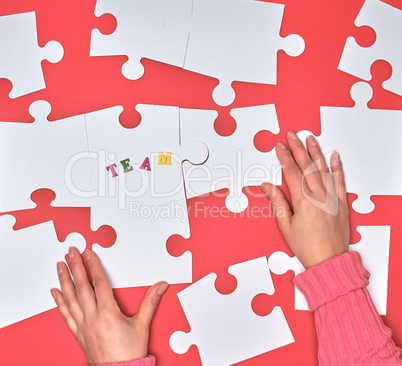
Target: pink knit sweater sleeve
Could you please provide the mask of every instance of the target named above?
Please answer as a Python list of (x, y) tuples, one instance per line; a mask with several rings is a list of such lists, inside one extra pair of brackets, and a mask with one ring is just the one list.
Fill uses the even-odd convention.
[(154, 356), (151, 355), (145, 358), (135, 360), (123, 362), (111, 363), (99, 365), (91, 365), (94, 366), (154, 366), (156, 365), (156, 361)]
[(366, 288), (369, 282), (369, 272), (363, 267), (360, 254), (354, 251), (350, 251), (323, 262), (296, 276), (294, 281), (299, 290), (305, 295), (310, 310), (314, 312), (315, 324), (318, 337), (318, 359), (320, 365), (402, 365), (402, 350), (396, 346), (391, 338), (392, 334), (391, 330), (384, 325), (374, 305)]

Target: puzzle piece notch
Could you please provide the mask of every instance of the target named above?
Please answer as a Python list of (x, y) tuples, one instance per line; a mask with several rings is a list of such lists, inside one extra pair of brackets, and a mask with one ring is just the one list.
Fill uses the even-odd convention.
[(16, 220), (12, 215), (1, 215), (0, 220), (0, 231), (2, 239), (0, 246), (1, 253), (0, 262), (2, 273), (0, 280), (0, 288), (2, 295), (2, 300), (0, 304), (0, 328), (7, 326), (43, 312), (54, 308), (55, 304), (49, 293), (49, 289), (59, 287), (59, 282), (57, 276), (56, 265), (57, 261), (63, 261), (69, 246), (76, 246), (81, 252), (85, 250), (86, 245), (84, 237), (77, 233), (70, 234), (63, 243), (59, 242), (52, 222), (47, 222), (20, 230), (12, 230)]
[[(399, 166), (399, 158), (402, 154), (402, 146), (398, 142), (394, 143), (394, 136), (402, 135), (402, 111), (396, 110), (390, 110), (370, 109), (367, 104), (373, 95), (371, 87), (366, 82), (358, 82), (351, 87), (351, 95), (355, 103), (355, 107), (321, 107), (321, 135), (316, 137), (324, 153), (329, 167), (330, 152), (337, 150), (340, 153), (345, 174), (347, 192), (358, 194), (358, 199), (353, 202), (352, 206), (354, 210), (360, 213), (370, 213), (375, 207), (370, 198), (373, 195), (402, 195), (402, 170), (394, 168)], [(299, 131), (298, 136), (304, 142), (307, 136), (312, 134), (308, 131)], [(372, 146), (381, 146), (381, 152), (377, 149)], [(373, 166), (376, 170), (373, 175)]]
[(191, 0), (136, 0), (132, 1), (126, 0), (98, 0), (95, 9), (95, 15), (99, 17), (107, 13), (113, 14), (117, 21), (117, 28), (111, 35), (104, 35), (97, 29), (93, 30), (91, 36), (90, 56), (128, 55), (128, 61), (122, 66), (122, 73), (127, 79), (136, 80), (142, 77), (145, 71), (141, 61), (142, 57), (180, 67), (183, 67), (188, 38), (188, 32), (169, 32), (164, 26), (164, 17), (172, 11), (176, 11), (183, 15), (191, 11)]
[[(370, 282), (367, 288), (380, 315), (386, 315), (387, 305), (388, 272), (389, 264), (390, 230), (390, 226), (360, 226), (356, 229), (361, 235), (361, 239), (358, 244), (350, 244), (349, 250), (358, 251), (362, 257), (363, 264), (367, 270), (371, 273)], [(269, 267), (272, 272), (279, 275), (283, 274), (289, 270), (293, 270), (296, 276), (305, 270), (303, 266), (296, 256), (290, 258), (285, 252), (275, 252), (270, 257), (268, 261)], [(302, 293), (295, 287), (295, 310), (308, 310), (308, 305)]]
[(267, 180), (275, 184), (281, 184), (281, 178), (280, 164), (276, 157), (275, 150), (268, 152), (259, 152), (254, 145), (254, 138), (257, 132), (264, 130), (268, 130), (275, 134), (279, 133), (279, 125), (274, 104), (234, 109), (229, 113), (235, 118), (237, 124), (236, 131), (230, 136), (218, 136), (214, 129), (214, 123), (217, 115), (216, 111), (204, 111), (196, 114), (191, 110), (181, 109), (181, 140), (183, 144), (199, 140), (207, 145), (209, 153), (208, 159), (202, 166), (191, 166), (185, 163), (183, 165), (185, 178), (187, 199), (216, 191), (227, 187), (230, 192), (226, 199), (226, 207), (233, 212), (242, 212), (248, 207), (248, 198), (242, 191), (245, 186), (259, 185)]
[(383, 82), (383, 88), (387, 90), (402, 96), (402, 50), (399, 46), (402, 35), (402, 11), (379, 0), (366, 0), (360, 12), (355, 21), (355, 26), (360, 27), (367, 26), (372, 28), (376, 34), (376, 40), (372, 46), (368, 47), (360, 47), (354, 37), (349, 37), (346, 42), (338, 68), (343, 71), (367, 81), (371, 79), (370, 67), (376, 60), (385, 60), (392, 66), (392, 74), (390, 78)]
[(204, 366), (218, 365), (222, 366), (236, 363), (294, 342), (294, 339), (280, 307), (275, 307), (269, 315), (264, 317), (257, 316), (252, 310), (251, 305), (253, 298), (260, 293), (273, 294), (274, 289), (265, 257), (261, 257), (250, 261), (231, 266), (228, 271), (236, 277), (238, 284), (235, 292), (229, 295), (223, 295), (217, 292), (215, 288), (216, 275), (212, 273), (180, 292), (178, 296), (191, 328), (189, 334), (180, 331), (173, 333), (170, 339), (170, 345), (173, 351), (180, 354), (186, 353), (191, 345), (195, 344), (198, 348), (201, 360)]
[[(4, 157), (0, 162), (1, 171), (7, 172), (7, 178), (3, 181), (0, 191), (1, 210), (6, 211), (34, 208), (35, 206), (30, 199), (31, 193), (40, 188), (48, 188), (56, 193), (56, 198), (52, 204), (60, 207), (89, 207), (90, 199), (90, 179), (87, 173), (97, 167), (88, 154), (88, 146), (84, 115), (73, 116), (60, 120), (49, 122), (47, 118), (51, 110), (50, 104), (45, 101), (36, 101), (28, 108), (34, 119), (34, 123), (0, 122), (0, 155)], [(24, 162), (23, 167), (15, 168), (15, 161)], [(4, 158), (13, 155), (13, 159)]]
[(64, 52), (62, 45), (58, 42), (54, 41), (50, 41), (43, 47), (38, 47), (38, 41), (36, 23), (36, 16), (35, 12), (19, 13), (0, 17), (0, 48), (2, 51), (2, 56), (0, 60), (0, 78), (6, 78), (10, 80), (12, 84), (12, 89), (8, 96), (13, 99), (46, 88), (41, 64), (42, 60), (47, 60), (52, 63), (57, 63), (63, 58)]
[(303, 52), (305, 47), (304, 41), (299, 35), (290, 35), (284, 38), (279, 35), (284, 11), (284, 5), (256, 1), (230, 0), (194, 0), (192, 16), (180, 22), (185, 24), (190, 34), (184, 65), (184, 69), (217, 78), (220, 82), (213, 92), (213, 99), (218, 105), (225, 106), (229, 105), (235, 100), (235, 93), (231, 85), (235, 81), (271, 84), (276, 84), (277, 58), (277, 51), (284, 50), (289, 56), (298, 56)]

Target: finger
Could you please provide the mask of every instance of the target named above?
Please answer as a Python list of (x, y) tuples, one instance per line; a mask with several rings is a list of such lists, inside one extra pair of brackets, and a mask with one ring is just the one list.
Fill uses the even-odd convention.
[(308, 187), (312, 192), (318, 191), (322, 191), (324, 187), (322, 183), (321, 177), (318, 171), (316, 166), (313, 162), (309, 154), (301, 141), (298, 137), (293, 131), (289, 131), (287, 135), (287, 139), (288, 143), (293, 155), (294, 159), (299, 167), (304, 177)]
[(309, 191), (306, 193), (311, 193), (305, 183), (303, 187), (303, 176), (301, 171), (299, 167), (293, 157), (291, 153), (282, 142), (278, 142), (276, 146), (276, 153), (279, 160), (281, 164), (283, 170), (284, 176), (290, 191), (292, 200), (294, 202), (303, 196), (303, 188)]
[(343, 169), (342, 163), (340, 159), (339, 154), (335, 151), (331, 156), (330, 161), (333, 178), (335, 187), (335, 190), (338, 197), (342, 202), (347, 202), (347, 194)]
[(159, 282), (148, 289), (139, 307), (139, 309), (135, 317), (136, 319), (140, 320), (145, 327), (148, 328), (150, 327), (152, 320), (159, 305), (161, 299), (163, 295), (166, 291), (169, 285), (165, 282)]
[(99, 258), (95, 252), (91, 250), (87, 249), (85, 252), (86, 259), (89, 270), (91, 274), (95, 295), (96, 297), (97, 307), (108, 307), (116, 304), (112, 289), (110, 283), (104, 270), (102, 266)]
[(81, 255), (79, 251), (75, 247), (70, 247), (68, 253), (70, 261), (71, 270), (74, 282), (76, 296), (84, 314), (92, 312), (96, 310), (96, 306), (95, 295), (92, 287), (89, 281), (87, 273), (83, 263)]
[(77, 331), (77, 325), (74, 319), (70, 313), (67, 307), (62, 294), (59, 290), (55, 289), (51, 289), (51, 294), (57, 306), (59, 311), (71, 332), (75, 335)]
[(321, 177), (322, 184), (324, 188), (326, 188), (327, 178), (328, 180), (328, 175), (331, 174), (326, 162), (325, 158), (322, 153), (321, 149), (317, 141), (314, 137), (315, 136), (310, 135), (307, 139), (307, 148), (312, 160), (313, 160)]
[(64, 302), (69, 312), (76, 322), (81, 321), (83, 317), (83, 313), (80, 306), (76, 296), (74, 284), (72, 282), (68, 268), (64, 262), (58, 262), (57, 267), (58, 275), (61, 288), (61, 292), (63, 297)]
[(262, 191), (265, 193), (271, 203), (271, 207), (272, 207), (275, 218), (277, 219), (278, 225), (281, 231), (282, 232), (286, 230), (290, 223), (290, 220), (293, 215), (289, 204), (281, 189), (269, 183), (263, 183), (261, 186)]

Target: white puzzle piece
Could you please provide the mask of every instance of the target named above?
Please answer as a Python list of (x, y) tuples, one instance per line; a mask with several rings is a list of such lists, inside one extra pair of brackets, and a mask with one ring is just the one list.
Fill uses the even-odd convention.
[[(284, 38), (279, 35), (285, 6), (281, 4), (276, 4), (259, 1), (241, 0), (193, 0), (192, 17), (180, 20), (188, 30), (190, 34), (184, 66), (185, 69), (219, 79), (219, 84), (213, 93), (213, 100), (220, 105), (229, 105), (235, 100), (235, 93), (231, 86), (233, 81), (238, 81), (269, 84), (277, 84), (277, 51), (284, 50), (289, 56), (298, 56), (303, 52), (305, 47), (303, 39), (297, 35), (290, 35)], [(166, 19), (166, 27), (170, 28), (169, 19)]]
[(70, 234), (64, 243), (59, 243), (52, 221), (19, 230), (12, 230), (16, 220), (11, 215), (0, 216), (0, 233), (1, 239), (0, 248), (1, 252), (0, 259), (1, 274), (0, 283), (1, 300), (0, 305), (0, 328), (13, 324), (56, 307), (53, 299), (50, 294), (50, 289), (59, 287), (56, 266), (57, 261), (64, 261), (69, 246), (76, 246), (82, 253), (86, 246), (85, 239), (78, 233)]
[[(374, 204), (369, 198), (373, 195), (402, 195), (402, 172), (400, 161), (402, 154), (402, 144), (394, 137), (402, 135), (402, 111), (396, 110), (369, 109), (367, 105), (372, 96), (372, 88), (364, 82), (358, 82), (352, 86), (351, 95), (355, 103), (355, 107), (321, 107), (321, 135), (316, 138), (325, 154), (337, 149), (340, 154), (346, 178), (346, 184), (347, 192), (357, 194), (359, 198), (354, 201), (352, 206), (354, 210), (360, 213), (370, 213), (374, 208)], [(306, 136), (312, 134), (308, 131), (302, 131), (297, 134), (304, 143)]]
[[(361, 235), (361, 239), (359, 243), (350, 245), (348, 250), (358, 251), (362, 257), (363, 266), (370, 272), (370, 283), (367, 288), (380, 315), (386, 315), (387, 307), (388, 274), (389, 262), (390, 240), (390, 226), (360, 226), (356, 229)], [(293, 270), (296, 275), (304, 271), (304, 267), (296, 257), (289, 257), (285, 252), (274, 252), (269, 259), (269, 267), (272, 272), (279, 275), (283, 274), (289, 270)], [(302, 293), (295, 287), (295, 310), (308, 310), (308, 305)]]
[(169, 283), (188, 283), (192, 281), (192, 260), (191, 253), (187, 252), (179, 257), (173, 257), (167, 252), (166, 241), (170, 236), (177, 234), (189, 239), (190, 234), (186, 199), (157, 206), (151, 206), (139, 201), (130, 203), (130, 207), (125, 210), (120, 210), (114, 207), (91, 207), (91, 227), (96, 229), (105, 224), (110, 225), (115, 229), (117, 237), (115, 244), (109, 248), (104, 248), (97, 245), (93, 248), (100, 258), (113, 288), (119, 288), (151, 285), (159, 281), (163, 280)]
[(188, 39), (188, 31), (168, 31), (164, 26), (164, 17), (173, 12), (185, 16), (191, 15), (192, 0), (97, 0), (95, 11), (97, 17), (107, 13), (114, 15), (117, 21), (117, 29), (110, 35), (104, 35), (97, 29), (92, 30), (90, 56), (128, 55), (129, 60), (123, 65), (122, 72), (125, 77), (132, 80), (141, 78), (145, 70), (139, 60), (146, 58), (183, 68)]
[(371, 79), (370, 67), (376, 60), (385, 60), (392, 66), (392, 76), (382, 84), (385, 89), (402, 96), (402, 49), (401, 45), (402, 33), (402, 11), (383, 2), (378, 0), (366, 0), (355, 22), (356, 27), (369, 26), (376, 32), (376, 41), (371, 47), (360, 47), (352, 36), (347, 39), (339, 66), (339, 69), (367, 81)]
[(35, 11), (25, 13), (3, 16), (0, 17), (0, 48), (1, 52), (0, 63), (0, 78), (4, 78), (8, 79), (12, 82), (13, 86), (9, 96), (15, 98), (46, 88), (41, 64), (42, 60), (48, 60), (49, 62), (56, 63), (62, 59), (64, 51), (60, 43), (53, 41), (48, 42), (43, 48), (38, 46), (38, 42)]
[[(208, 149), (203, 143), (195, 142), (184, 147), (180, 146), (180, 113), (178, 107), (149, 105), (137, 105), (136, 108), (142, 117), (140, 125), (130, 130), (120, 125), (119, 116), (123, 109), (119, 106), (87, 114), (85, 116), (88, 135), (89, 150), (98, 156), (98, 172), (93, 174), (92, 190), (99, 192), (91, 201), (91, 206), (96, 207), (104, 206), (126, 208), (130, 201), (147, 200), (148, 205), (158, 205), (174, 201), (185, 199), (183, 180), (182, 165), (183, 160), (188, 160), (195, 164), (201, 164), (208, 158)], [(161, 152), (166, 155), (171, 152), (171, 165), (159, 164), (159, 156)], [(123, 166), (120, 162), (126, 159), (130, 159), (130, 171), (125, 174)], [(139, 169), (146, 158), (149, 158), (151, 170)], [(115, 171), (118, 175), (113, 178), (112, 172), (105, 169), (112, 164), (116, 164)], [(201, 112), (194, 110), (194, 115), (198, 116)]]
[(227, 366), (256, 356), (295, 342), (281, 308), (276, 306), (268, 316), (258, 316), (253, 312), (251, 304), (254, 297), (259, 294), (264, 293), (270, 295), (274, 294), (274, 288), (268, 267), (266, 258), (262, 257), (250, 261), (234, 265), (229, 268), (229, 272), (237, 278), (237, 288), (232, 294), (224, 295), (217, 292), (215, 286), (216, 274), (212, 273), (180, 292), (178, 296), (191, 328), (189, 334), (180, 331), (173, 333), (170, 339), (170, 345), (173, 351), (180, 354), (186, 353), (192, 344), (197, 346), (203, 366)]
[(244, 186), (258, 186), (262, 183), (267, 181), (277, 185), (281, 184), (282, 177), (280, 164), (275, 153), (275, 149), (266, 153), (258, 151), (254, 145), (254, 138), (256, 133), (262, 130), (268, 130), (275, 134), (279, 134), (279, 126), (274, 104), (250, 107), (231, 109), (231, 115), (236, 120), (237, 126), (236, 130), (232, 135), (225, 137), (219, 135), (215, 132), (214, 123), (217, 113), (213, 111), (194, 112), (188, 109), (181, 109), (181, 140), (183, 145), (196, 141), (201, 141), (207, 145), (209, 153), (208, 159), (203, 165), (192, 166), (186, 162), (183, 164), (187, 199), (228, 187), (230, 192), (226, 199), (226, 207), (233, 212), (240, 212), (246, 209), (248, 204), (248, 198), (241, 192)]
[(96, 164), (92, 165), (94, 160), (88, 158), (88, 148), (84, 114), (51, 122), (46, 120), (51, 110), (50, 104), (44, 101), (36, 101), (30, 105), (30, 113), (36, 120), (32, 123), (0, 122), (0, 169), (4, 173), (0, 186), (0, 205), (2, 212), (23, 209), (35, 208), (35, 204), (30, 199), (31, 193), (40, 188), (47, 188), (53, 190), (56, 194), (56, 199), (52, 202), (52, 206), (83, 207), (89, 207), (90, 176), (87, 172), (96, 169)]

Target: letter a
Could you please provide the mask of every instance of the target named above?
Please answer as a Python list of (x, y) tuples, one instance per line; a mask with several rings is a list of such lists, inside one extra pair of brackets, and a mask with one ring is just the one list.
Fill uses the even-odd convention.
[(167, 152), (166, 155), (164, 153), (160, 152), (159, 151), (159, 156), (158, 165), (171, 165), (171, 152)]
[(151, 171), (149, 159), (147, 156), (144, 161), (140, 167), (139, 169), (143, 169), (146, 170)]

